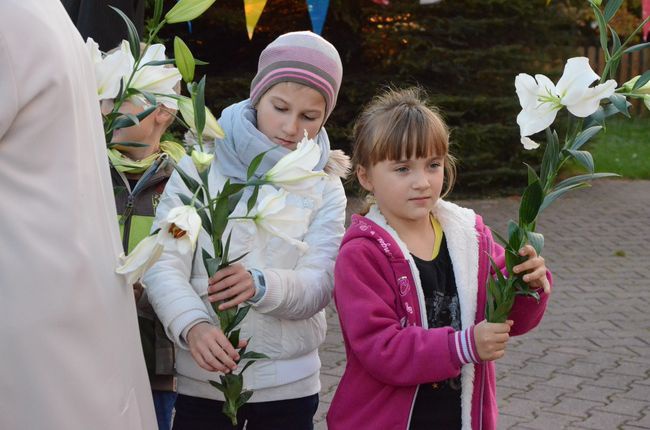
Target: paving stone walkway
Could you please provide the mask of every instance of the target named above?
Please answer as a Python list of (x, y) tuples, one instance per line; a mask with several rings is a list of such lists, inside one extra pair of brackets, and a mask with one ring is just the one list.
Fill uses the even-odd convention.
[[(650, 181), (602, 180), (589, 189), (577, 191), (562, 198), (543, 213), (538, 230), (546, 236), (545, 258), (555, 277), (555, 286), (544, 320), (535, 331), (510, 341), (506, 356), (497, 363), (497, 392), (500, 410), (499, 429), (544, 430), (575, 429), (629, 430), (650, 429)], [(328, 307), (328, 336), (321, 348), (322, 370), (321, 404), (316, 417), (316, 430), (326, 429), (325, 415), (345, 366), (345, 352), (335, 309)], [(503, 232), (507, 221), (516, 217), (518, 202), (513, 198), (461, 201), (462, 206), (474, 208), (496, 231)]]

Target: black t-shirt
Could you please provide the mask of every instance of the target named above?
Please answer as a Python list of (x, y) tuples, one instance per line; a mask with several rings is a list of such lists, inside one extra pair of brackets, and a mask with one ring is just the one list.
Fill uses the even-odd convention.
[[(427, 319), (429, 328), (450, 326), (459, 331), (461, 327), (460, 308), (456, 284), (451, 260), (444, 235), (443, 235), (439, 252), (435, 259), (428, 261), (413, 256), (419, 272), (425, 299)], [(420, 385), (416, 398), (409, 429), (411, 430), (438, 429), (452, 430), (461, 428), (461, 389), (460, 376), (448, 380), (433, 382)], [(436, 366), (433, 361), (431, 365)]]

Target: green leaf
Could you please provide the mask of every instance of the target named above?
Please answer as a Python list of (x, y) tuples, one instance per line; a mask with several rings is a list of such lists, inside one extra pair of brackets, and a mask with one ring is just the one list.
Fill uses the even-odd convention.
[(208, 65), (211, 63), (204, 61), (200, 60), (195, 58), (195, 64), (198, 65)]
[(156, 60), (152, 61), (142, 64), (139, 65), (138, 69), (141, 69), (148, 66), (159, 66), (163, 65), (174, 64), (175, 63), (175, 59), (171, 58), (172, 59)]
[[(217, 272), (220, 259), (216, 258), (210, 257), (204, 249), (202, 249), (203, 253), (204, 267), (205, 267), (209, 277), (211, 277)], [(205, 257), (206, 253), (208, 256), (208, 258)]]
[[(557, 133), (550, 134), (547, 128), (547, 143), (542, 162), (540, 173), (540, 179), (537, 183), (544, 189), (547, 183), (555, 172), (556, 168), (559, 163), (559, 143), (557, 143)], [(530, 182), (530, 172), (529, 174), (529, 188), (536, 181)]]
[(243, 254), (234, 259), (228, 261), (228, 265), (230, 265), (234, 264), (242, 259), (250, 253), (248, 252), (247, 252)]
[[(614, 28), (613, 29), (610, 25), (609, 27), (611, 34), (612, 32), (613, 45), (611, 50), (612, 52), (612, 56), (614, 56), (621, 47), (621, 44), (620, 39)], [(612, 71), (613, 72), (617, 71), (615, 67)]]
[(539, 208), (543, 200), (544, 194), (543, 190), (539, 181), (536, 181), (529, 185), (528, 185), (523, 194), (520, 205), (519, 212), (519, 221), (520, 225), (528, 225), (535, 221), (539, 211)]
[(128, 32), (128, 39), (130, 50), (136, 62), (140, 57), (141, 52), (140, 47), (140, 39), (138, 34), (137, 29), (133, 22), (119, 9), (115, 7), (109, 5), (109, 7), (115, 11), (123, 20), (126, 24)]
[(214, 387), (218, 389), (219, 391), (224, 392), (224, 387), (222, 384), (212, 380), (207, 381)]
[(195, 19), (206, 11), (216, 0), (179, 0), (172, 9), (169, 10), (165, 16), (165, 20), (169, 23), (176, 23), (189, 21)]
[(581, 165), (587, 169), (589, 173), (594, 173), (594, 165), (593, 158), (590, 152), (578, 150), (569, 149), (564, 151), (568, 153)]
[(250, 398), (253, 394), (253, 390), (244, 390), (240, 395), (236, 401), (236, 407), (239, 408), (245, 404)]
[(528, 241), (533, 247), (536, 251), (538, 255), (541, 255), (544, 245), (544, 236), (540, 233), (529, 231), (527, 233), (526, 231)]
[(247, 172), (247, 179), (248, 181), (252, 177), (262, 161), (268, 150), (267, 150), (255, 156), (248, 167)]
[(592, 126), (582, 131), (576, 138), (571, 145), (570, 149), (577, 150), (583, 146), (587, 142), (595, 135), (601, 131), (603, 127), (601, 126)]
[(628, 111), (629, 105), (625, 96), (615, 93), (609, 97), (610, 102), (614, 105), (619, 112), (623, 113), (626, 117), (630, 118), (629, 109)]
[(633, 87), (632, 91), (634, 91), (640, 88), (650, 81), (650, 70), (649, 70), (645, 72), (644, 72), (635, 83)]
[(231, 330), (238, 326), (237, 325), (241, 323), (248, 313), (250, 309), (251, 305), (249, 305), (238, 308), (235, 316), (228, 327), (228, 330)]
[(618, 110), (613, 104), (608, 104), (608, 105), (599, 107), (596, 112), (586, 118), (585, 117), (584, 126), (585, 128), (589, 128), (595, 125), (603, 125), (606, 118), (607, 118), (620, 112)]
[(266, 359), (270, 358), (265, 354), (251, 351), (249, 351), (239, 357), (242, 360), (255, 360)]
[(193, 196), (201, 188), (200, 184), (195, 180), (188, 175), (179, 165), (174, 165), (175, 169)]
[(494, 272), (497, 277), (497, 285), (499, 285), (505, 283), (506, 281), (505, 277), (499, 269), (492, 257), (490, 256), (489, 255), (490, 263)]
[(540, 213), (545, 209), (558, 198), (570, 191), (581, 188), (589, 187), (589, 184), (583, 182), (577, 184), (566, 187), (559, 189), (557, 189), (547, 195), (546, 196), (540, 208)]
[(240, 329), (238, 329), (231, 332), (228, 338), (230, 343), (234, 348), (238, 348), (240, 335)]
[(620, 177), (620, 175), (613, 173), (593, 173), (591, 174), (586, 174), (574, 176), (566, 179), (557, 184), (555, 188), (559, 189), (574, 185), (582, 182), (591, 180), (596, 179), (608, 177)]
[(492, 235), (504, 246), (508, 246), (508, 241), (502, 236), (497, 232), (493, 230), (491, 230)]
[(119, 146), (122, 147), (147, 147), (150, 145), (137, 142), (116, 142), (107, 144), (108, 149)]
[(607, 26), (606, 21), (599, 7), (592, 4), (592, 9), (596, 17), (599, 29), (600, 45), (604, 52), (606, 60), (609, 60), (610, 55), (608, 51), (607, 30)]
[(224, 310), (219, 310), (217, 313), (222, 331), (228, 336), (230, 331), (226, 329), (232, 326), (232, 322), (236, 315), (236, 308), (232, 307)]
[(621, 5), (623, 2), (623, 0), (608, 0), (604, 10), (604, 18), (606, 22), (612, 21), (611, 20), (619, 9)]
[(212, 233), (213, 237), (220, 237), (222, 236), (228, 222), (228, 199), (219, 197), (217, 201), (214, 213), (212, 220), (213, 224), (213, 229)]
[(194, 91), (192, 95), (193, 106), (194, 110), (195, 118), (195, 130), (197, 135), (202, 135), (205, 125), (206, 118), (205, 107), (205, 76), (203, 76), (199, 83), (194, 87)]
[(152, 106), (135, 115), (131, 114), (123, 114), (114, 121), (113, 125), (113, 130), (130, 127), (137, 124), (157, 109), (157, 106)]
[(154, 3), (154, 12), (152, 16), (153, 24), (154, 22), (154, 27), (158, 25), (162, 16), (163, 6), (163, 0), (155, 0)]
[(650, 47), (650, 42), (646, 42), (640, 44), (634, 45), (628, 48), (623, 51), (624, 54), (627, 54), (644, 49)]
[(177, 36), (174, 37), (174, 53), (176, 65), (185, 82), (192, 82), (194, 78), (195, 66), (194, 58), (190, 50), (183, 40)]
[(257, 184), (254, 188), (252, 193), (247, 202), (247, 214), (249, 214), (253, 208), (257, 200), (260, 187)]

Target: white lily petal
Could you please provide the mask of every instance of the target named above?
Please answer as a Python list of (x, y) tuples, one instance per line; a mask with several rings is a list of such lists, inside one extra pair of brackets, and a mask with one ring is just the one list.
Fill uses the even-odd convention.
[(105, 99), (112, 99), (116, 97), (119, 91), (121, 81), (124, 74), (128, 73), (132, 65), (132, 57), (123, 55), (119, 50), (106, 56), (101, 63), (96, 66), (96, 76), (98, 87), (98, 95), (100, 100)]
[(158, 236), (161, 243), (163, 243), (166, 249), (175, 250), (182, 254), (193, 251), (196, 244), (201, 227), (201, 220), (195, 208), (190, 206), (178, 206), (169, 211), (166, 218), (160, 224), (160, 231)]
[(560, 95), (563, 96), (571, 89), (575, 90), (579, 88), (588, 88), (592, 83), (600, 78), (592, 69), (589, 64), (589, 59), (586, 57), (575, 57), (567, 60), (562, 77), (560, 79), (557, 84), (557, 90)]
[(161, 44), (153, 44), (148, 47), (141, 60), (140, 65), (146, 64), (152, 61), (161, 61), (166, 59), (165, 54), (165, 46)]
[(532, 150), (537, 149), (540, 145), (536, 142), (529, 138), (524, 136), (521, 137), (521, 142), (525, 150)]
[(89, 52), (91, 59), (94, 65), (95, 64), (101, 62), (102, 58), (102, 54), (100, 50), (99, 49), (99, 45), (90, 37), (88, 37), (86, 43), (86, 47), (88, 52)]
[(538, 85), (533, 77), (527, 74), (521, 73), (515, 79), (515, 87), (522, 109), (529, 109), (535, 107), (537, 100)]
[(323, 171), (316, 172), (312, 170), (320, 160), (321, 152), (320, 148), (315, 141), (309, 139), (305, 136), (302, 141), (298, 143), (297, 148), (280, 159), (265, 175), (265, 180), (281, 186), (291, 192), (302, 193), (306, 189), (311, 187), (321, 177), (327, 176)]
[(644, 99), (644, 103), (646, 107), (646, 108), (650, 110), (650, 95), (645, 95), (643, 101)]
[(266, 185), (259, 188), (258, 201), (254, 211), (255, 222), (258, 227), (271, 234), (279, 237), (297, 246), (302, 250), (306, 249), (306, 244), (297, 239), (306, 233), (308, 226), (308, 211), (304, 209), (293, 206), (287, 206), (286, 201), (288, 194), (284, 189), (277, 190), (271, 186)]
[(522, 110), (517, 117), (517, 123), (520, 127), (520, 132), (521, 136), (528, 136), (534, 134), (543, 130), (550, 126), (554, 121), (558, 111), (556, 107), (548, 108), (552, 105), (545, 103), (540, 109), (532, 110)]
[(123, 275), (125, 277), (127, 285), (131, 285), (138, 281), (144, 274), (158, 259), (162, 253), (164, 248), (162, 244), (158, 242), (158, 236), (148, 236), (137, 245), (128, 256), (121, 255), (120, 259), (122, 264), (116, 269), (116, 273)]
[(547, 76), (540, 74), (536, 74), (535, 79), (538, 84), (538, 90), (537, 94), (539, 103), (539, 97), (550, 97), (548, 96), (557, 97), (557, 91), (556, 87), (553, 83)]
[(570, 104), (567, 104), (567, 109), (574, 115), (578, 117), (586, 117), (594, 113), (598, 108), (602, 99), (610, 97), (614, 92), (617, 86), (616, 80), (609, 80), (604, 83), (592, 88), (588, 88), (583, 92), (581, 97)]

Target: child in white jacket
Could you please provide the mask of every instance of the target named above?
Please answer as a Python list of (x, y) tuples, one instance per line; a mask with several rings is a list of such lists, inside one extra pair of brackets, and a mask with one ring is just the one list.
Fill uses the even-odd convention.
[[(257, 74), (251, 84), (250, 98), (225, 109), (219, 121), (227, 137), (215, 142), (215, 158), (210, 173), (210, 189), (217, 190), (227, 180), (245, 183), (248, 166), (256, 155), (270, 149), (255, 174), (260, 177), (284, 155), (294, 150), (306, 131), (310, 139), (315, 139), (321, 150), (321, 158), (315, 169), (328, 172), (307, 195), (288, 194), (287, 203), (302, 209), (308, 218), (307, 233), (291, 242), (272, 236), (261, 236), (250, 222), (230, 222), (232, 237), (229, 255), (235, 257), (249, 252), (243, 260), (218, 272), (208, 280), (201, 256), (201, 248), (211, 249), (208, 235), (202, 231), (194, 256), (167, 251), (145, 276), (149, 297), (169, 336), (178, 344), (177, 353), (178, 392), (174, 430), (232, 428), (229, 419), (221, 413), (223, 395), (206, 381), (219, 379), (216, 373), (236, 370), (237, 353), (219, 328), (210, 302), (223, 300), (222, 309), (248, 302), (253, 305), (241, 327), (241, 339), (251, 339), (247, 349), (266, 354), (270, 359), (257, 362), (244, 373), (244, 386), (255, 394), (238, 412), (239, 429), (312, 429), (320, 389), (318, 348), (325, 338), (326, 326), (324, 308), (330, 301), (333, 285), (333, 265), (344, 230), (346, 200), (340, 177), (346, 173), (348, 160), (340, 151), (331, 151), (324, 124), (334, 107), (342, 76), (342, 67), (338, 52), (329, 42), (312, 32), (294, 32), (280, 36), (261, 53)], [(173, 207), (182, 205), (177, 193), (190, 194), (177, 173), (169, 181), (157, 210), (156, 219), (161, 221)], [(187, 157), (180, 163), (183, 170), (193, 170), (191, 162)], [(247, 198), (242, 198), (239, 204), (245, 207)]]

